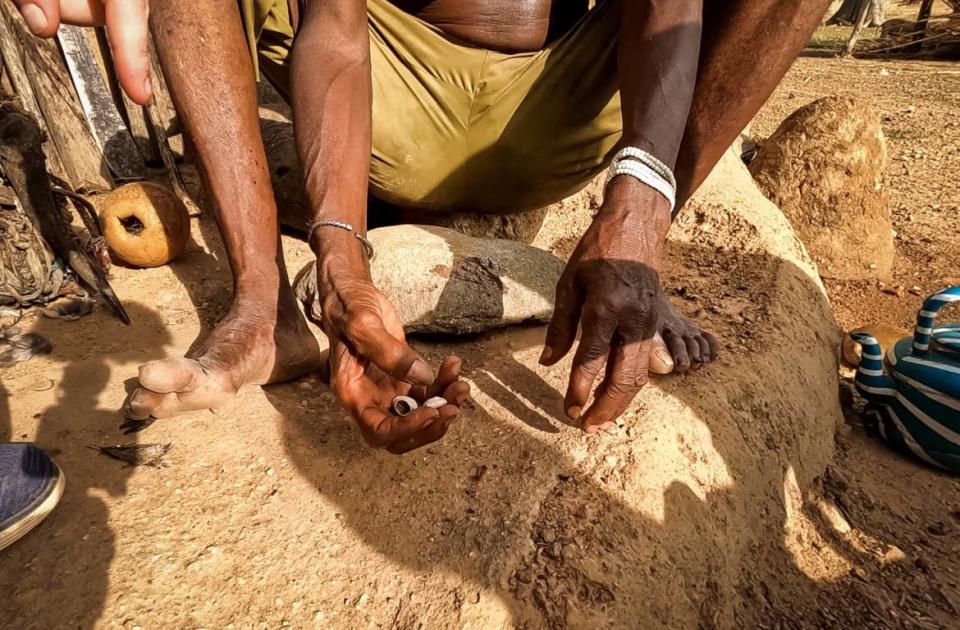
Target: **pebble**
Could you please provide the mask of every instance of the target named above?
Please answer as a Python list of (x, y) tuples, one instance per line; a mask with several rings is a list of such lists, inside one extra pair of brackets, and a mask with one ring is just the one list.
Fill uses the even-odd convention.
[(543, 542), (547, 544), (554, 543), (557, 539), (556, 533), (553, 529), (549, 528), (544, 528), (541, 532), (540, 538)]
[(561, 560), (563, 553), (563, 548), (561, 544), (557, 542), (552, 543), (545, 548), (546, 555), (555, 560)]
[(515, 576), (518, 581), (527, 584), (532, 583), (533, 579), (532, 575), (530, 571), (525, 569), (521, 569), (516, 572)]
[(945, 523), (939, 521), (929, 524), (927, 527), (927, 531), (932, 534), (937, 536), (941, 536), (945, 535), (949, 531)]

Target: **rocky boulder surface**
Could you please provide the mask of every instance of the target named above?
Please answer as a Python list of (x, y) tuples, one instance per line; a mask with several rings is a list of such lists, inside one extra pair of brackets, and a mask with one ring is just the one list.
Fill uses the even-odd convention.
[(843, 279), (885, 278), (890, 274), (894, 253), (893, 232), (885, 178), (888, 156), (879, 116), (869, 105), (848, 97), (826, 97), (801, 108), (785, 119), (772, 136), (762, 143), (749, 168), (759, 187), (788, 217), (824, 277)]

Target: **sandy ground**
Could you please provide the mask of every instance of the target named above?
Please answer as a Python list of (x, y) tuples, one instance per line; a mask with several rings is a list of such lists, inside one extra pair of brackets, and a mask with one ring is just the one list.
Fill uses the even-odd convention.
[[(622, 608), (638, 610), (637, 625), (725, 627), (951, 627), (960, 613), (960, 491), (955, 480), (897, 456), (865, 434), (853, 403), (836, 440), (836, 462), (819, 486), (840, 512), (826, 529), (791, 527), (810, 508), (790, 485), (768, 488), (781, 463), (751, 469), (736, 440), (708, 417), (680, 432), (638, 410), (619, 433), (587, 439), (563, 420), (558, 404), (564, 373), (535, 367), (542, 328), (519, 328), (449, 344), (419, 344), (433, 358), (453, 349), (467, 357), (476, 396), (460, 427), (441, 443), (401, 459), (367, 449), (316, 379), (244, 392), (225, 408), (158, 423), (134, 439), (174, 443), (168, 468), (128, 468), (85, 447), (127, 441), (116, 430), (118, 409), (139, 363), (186, 350), (229, 303), (230, 283), (211, 221), (200, 221), (188, 256), (168, 268), (145, 272), (117, 269), (116, 281), (137, 326), (121, 327), (101, 310), (80, 322), (30, 321), (55, 344), (55, 355), (9, 369), (0, 384), (0, 439), (36, 440), (68, 470), (68, 492), (54, 517), (0, 556), (0, 608), (9, 627), (384, 627), (585, 627), (619, 605), (609, 618), (628, 628)], [(887, 283), (828, 284), (835, 315), (845, 327), (876, 318), (909, 325), (918, 301), (908, 290), (932, 291), (956, 277), (960, 256), (953, 175), (960, 171), (960, 69), (946, 64), (801, 59), (753, 126), (755, 135), (767, 135), (788, 112), (823, 94), (853, 94), (870, 99), (883, 114), (893, 159), (890, 177), (898, 246), (897, 276)], [(728, 383), (755, 327), (747, 316), (738, 322), (715, 322), (734, 356), (702, 372), (659, 386), (650, 400), (707, 395), (713, 378)], [(772, 495), (785, 514), (750, 516), (749, 503)], [(660, 586), (644, 593), (630, 589), (632, 573)], [(622, 497), (650, 492), (642, 512)], [(737, 299), (736, 288), (702, 290), (711, 296)], [(644, 465), (658, 448), (676, 458), (655, 458), (662, 470)], [(766, 539), (745, 536), (756, 528)]]

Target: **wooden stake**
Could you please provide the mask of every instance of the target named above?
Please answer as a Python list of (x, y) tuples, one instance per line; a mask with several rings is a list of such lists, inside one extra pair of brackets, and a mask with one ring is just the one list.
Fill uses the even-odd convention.
[(920, 6), (917, 21), (913, 33), (914, 47), (910, 50), (920, 50), (921, 46), (921, 40), (923, 40), (926, 33), (932, 11), (933, 0), (923, 0)]
[(151, 134), (145, 108), (133, 102), (120, 87), (115, 75), (113, 63), (113, 56), (103, 28), (89, 29), (89, 35), (91, 46), (98, 55), (98, 62), (102, 66), (107, 84), (135, 142), (146, 163), (154, 165), (161, 163), (161, 157), (155, 145), (156, 140)]
[(172, 101), (169, 96), (152, 39), (149, 43), (149, 49), (151, 57), (151, 77), (153, 97), (146, 108), (148, 120), (157, 139), (156, 144), (169, 177), (174, 192), (186, 206), (191, 215), (199, 215), (201, 211), (188, 192), (183, 181), (170, 145), (167, 130), (169, 122), (169, 113), (172, 109)]
[(870, 5), (870, 0), (863, 0), (860, 6), (856, 24), (846, 45), (845, 49), (840, 56), (845, 57), (852, 55), (853, 51), (865, 25), (867, 23)]
[(16, 97), (24, 111), (34, 117), (46, 137), (45, 150), (51, 172), (62, 179), (66, 177), (66, 170), (59, 154), (57, 147), (51, 138), (45, 121), (42, 114), (30, 79), (27, 73), (21, 54), (21, 46), (9, 22), (4, 14), (0, 13), (0, 51), (2, 55), (7, 77)]
[(75, 94), (70, 78), (62, 62), (58, 48), (53, 41), (37, 38), (29, 30), (18, 13), (10, 2), (0, 2), (0, 16), (12, 31), (24, 52), (22, 60), (49, 136), (58, 151), (68, 183), (76, 190), (112, 190), (113, 183), (106, 164), (87, 126), (87, 122)]

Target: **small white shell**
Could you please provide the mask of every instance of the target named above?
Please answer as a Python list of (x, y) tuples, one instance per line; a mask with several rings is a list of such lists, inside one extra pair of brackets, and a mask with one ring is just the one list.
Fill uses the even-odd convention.
[(408, 396), (396, 396), (392, 402), (392, 411), (399, 416), (406, 416), (418, 408), (418, 403), (412, 398)]
[(449, 404), (445, 398), (437, 396), (438, 397), (433, 397), (427, 400), (423, 403), (423, 406), (429, 408), (437, 409)]

